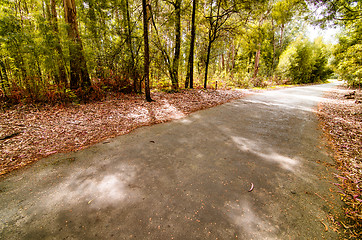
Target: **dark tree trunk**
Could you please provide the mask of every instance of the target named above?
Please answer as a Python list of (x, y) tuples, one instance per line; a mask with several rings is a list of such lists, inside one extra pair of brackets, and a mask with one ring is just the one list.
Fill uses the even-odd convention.
[(179, 87), (178, 84), (179, 81), (178, 76), (180, 54), (181, 46), (181, 0), (176, 0), (175, 5), (174, 3), (176, 17), (175, 22), (175, 52), (173, 62), (172, 70), (173, 74), (171, 75), (172, 85), (172, 89), (177, 91)]
[(86, 61), (84, 56), (82, 42), (80, 38), (78, 28), (76, 16), (76, 11), (75, 0), (63, 0), (65, 16), (65, 20), (68, 25), (68, 35), (71, 41), (69, 46), (70, 62), (70, 88), (72, 89), (85, 88), (90, 87), (91, 84), (89, 75), (88, 73)]
[[(205, 73), (204, 86), (205, 90), (207, 88), (207, 84), (208, 70), (209, 66), (210, 58), (212, 44), (217, 38), (219, 30), (220, 32), (220, 27), (223, 23), (222, 22), (219, 26), (219, 21), (224, 17), (220, 15), (221, 3), (221, 1), (217, 1), (217, 12), (215, 17), (213, 14), (213, 7), (211, 4), (210, 9), (210, 13), (208, 18), (209, 24), (208, 41), (207, 56), (205, 66)], [(227, 14), (223, 16), (227, 16), (229, 14)], [(214, 21), (214, 17), (216, 18)], [(225, 23), (226, 19), (224, 22)]]
[(193, 83), (194, 63), (194, 52), (196, 27), (195, 22), (196, 14), (196, 10), (198, 2), (198, 0), (193, 0), (192, 16), (191, 29), (190, 49), (188, 62), (187, 73), (185, 84), (185, 88), (189, 88), (187, 87), (193, 88)]
[(149, 15), (150, 17), (149, 8), (149, 4), (148, 0), (142, 0), (143, 18), (143, 22), (144, 42), (144, 70), (145, 90), (146, 102), (151, 102), (152, 100), (150, 95), (149, 78), (149, 42), (148, 38), (149, 24)]
[(207, 55), (205, 67), (205, 72), (204, 85), (204, 89), (207, 89), (207, 83), (208, 71), (210, 59), (211, 48), (212, 42), (209, 36), (209, 42), (207, 51)]

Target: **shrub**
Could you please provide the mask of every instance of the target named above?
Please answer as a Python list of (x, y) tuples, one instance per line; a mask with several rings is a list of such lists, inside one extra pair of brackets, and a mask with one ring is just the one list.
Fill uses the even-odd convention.
[(277, 72), (284, 78), (289, 78), (291, 82), (296, 84), (311, 83), (322, 81), (326, 80), (332, 72), (328, 65), (329, 51), (323, 43), (321, 38), (318, 39), (313, 43), (306, 39), (302, 38), (299, 38), (291, 44), (282, 54), (277, 68)]

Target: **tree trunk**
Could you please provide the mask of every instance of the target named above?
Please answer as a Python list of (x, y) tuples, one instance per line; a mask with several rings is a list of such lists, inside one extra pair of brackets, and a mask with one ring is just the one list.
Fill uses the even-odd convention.
[(37, 66), (37, 73), (39, 77), (40, 82), (41, 81), (43, 80), (42, 78), (42, 74), (39, 62), (39, 57), (37, 53), (35, 52), (34, 51), (35, 61), (35, 62)]
[(196, 28), (195, 23), (196, 11), (198, 0), (193, 0), (192, 18), (191, 27), (191, 31), (190, 48), (188, 64), (187, 69), (187, 74), (185, 84), (185, 88), (189, 88), (187, 87), (193, 88), (193, 83), (194, 63), (194, 54), (195, 38)]
[(58, 24), (57, 20), (56, 1), (54, 0), (50, 0), (50, 7), (51, 9), (50, 20), (53, 30), (55, 34), (55, 49), (57, 53), (57, 59), (56, 57), (58, 72), (59, 70), (59, 79), (58, 84), (60, 83), (64, 85), (65, 86), (67, 86), (67, 77), (66, 70), (64, 64), (64, 57), (60, 42)]
[(233, 71), (235, 67), (235, 61), (237, 53), (237, 50), (235, 46), (235, 43), (233, 43), (232, 46), (232, 53), (231, 66), (230, 71)]
[(5, 64), (2, 59), (2, 58), (1, 56), (0, 63), (0, 67), (1, 71), (2, 85), (5, 92), (5, 88), (8, 88), (9, 86), (8, 76), (7, 73), (6, 69)]
[(82, 42), (79, 34), (76, 15), (76, 11), (75, 0), (63, 0), (65, 20), (68, 25), (68, 35), (71, 41), (69, 45), (70, 63), (70, 88), (72, 89), (85, 88), (90, 87), (91, 83), (87, 68), (86, 61), (84, 56)]
[(142, 0), (143, 18), (143, 22), (144, 42), (144, 70), (145, 90), (146, 102), (151, 102), (152, 100), (150, 95), (149, 80), (149, 42), (148, 38), (149, 22), (149, 15), (150, 17), (149, 10), (149, 0)]
[(176, 90), (177, 91), (179, 86), (178, 85), (179, 80), (178, 79), (179, 61), (180, 57), (181, 41), (181, 0), (177, 0), (174, 4), (176, 17), (175, 22), (175, 52), (173, 62), (172, 70), (173, 74), (171, 75), (172, 85), (172, 90)]
[(131, 21), (130, 17), (129, 4), (129, 0), (122, 0), (123, 5), (122, 12), (123, 10), (124, 28), (126, 38), (126, 42), (129, 54), (130, 54), (128, 63), (129, 67), (127, 71), (133, 85), (134, 92), (141, 92), (141, 89), (137, 90), (137, 77), (135, 63), (135, 54), (133, 49), (132, 32)]
[(205, 67), (205, 72), (204, 85), (204, 89), (207, 89), (207, 83), (208, 71), (210, 58), (211, 48), (212, 42), (210, 38), (209, 39), (208, 47), (207, 51), (207, 55)]
[(259, 42), (258, 47), (258, 49), (256, 53), (255, 60), (254, 69), (253, 78), (254, 80), (257, 76), (259, 70), (261, 49), (261, 45)]
[(275, 32), (275, 28), (274, 21), (272, 18), (272, 30), (273, 34), (272, 37), (273, 47), (273, 51), (272, 64), (270, 73), (271, 77), (274, 73), (275, 66), (276, 62), (276, 47)]
[(20, 69), (20, 74), (21, 72), (20, 78), (22, 81), (26, 79), (28, 74), (27, 73), (23, 56), (21, 54), (20, 50), (20, 46), (18, 43), (18, 48), (16, 52), (15, 51), (14, 60), (15, 60), (14, 62), (18, 69)]
[(285, 28), (284, 24), (281, 25), (280, 34), (280, 39), (279, 43), (280, 53), (282, 50), (283, 44), (284, 38), (283, 40), (284, 36), (284, 26)]
[[(0, 90), (2, 89), (5, 96), (6, 96), (6, 86), (5, 88), (6, 82), (3, 76), (2, 70), (0, 67)], [(0, 63), (1, 65), (1, 61)]]
[(219, 20), (221, 20), (222, 16), (220, 16), (221, 2), (222, 1), (217, 1), (217, 11), (216, 18), (214, 21), (213, 18), (214, 18), (213, 13), (213, 8), (212, 4), (210, 7), (209, 22), (210, 26), (208, 34), (208, 42), (207, 57), (205, 66), (205, 70), (204, 89), (208, 88), (207, 87), (207, 83), (208, 71), (209, 66), (210, 58), (212, 43), (216, 40), (218, 31), (220, 30)]

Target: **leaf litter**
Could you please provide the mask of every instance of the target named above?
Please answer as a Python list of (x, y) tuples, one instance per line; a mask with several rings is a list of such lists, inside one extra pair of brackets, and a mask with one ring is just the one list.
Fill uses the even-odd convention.
[(190, 113), (225, 103), (245, 96), (248, 91), (238, 90), (209, 90), (194, 89), (185, 90), (175, 93), (156, 92), (152, 93), (152, 97), (155, 101), (149, 103), (145, 101), (143, 96), (132, 94), (113, 96), (105, 100), (83, 104), (75, 104), (51, 106), (47, 105), (40, 106), (18, 105), (0, 112), (0, 149), (0, 176), (28, 165), (52, 154), (63, 152), (77, 151), (110, 138), (128, 133), (138, 127), (151, 125), (181, 118)]
[(362, 94), (361, 89), (348, 89), (347, 87), (341, 86), (325, 95), (324, 101), (319, 105), (319, 116), (322, 127), (327, 136), (330, 145), (333, 151), (339, 173), (335, 175), (337, 188), (342, 200), (346, 204), (345, 211), (345, 215), (348, 221), (347, 223), (339, 222), (344, 226), (346, 233), (347, 231), (352, 239), (361, 239), (362, 235), (362, 105), (360, 101)]

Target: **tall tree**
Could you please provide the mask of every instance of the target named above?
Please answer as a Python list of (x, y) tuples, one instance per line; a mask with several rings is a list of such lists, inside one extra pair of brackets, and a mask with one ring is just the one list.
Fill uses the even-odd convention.
[(178, 90), (179, 86), (179, 71), (178, 73), (179, 68), (179, 64), (181, 47), (181, 0), (175, 0), (175, 2), (173, 3), (175, 10), (175, 50), (173, 62), (172, 71), (173, 73), (171, 77), (172, 77), (172, 89), (174, 90)]
[(193, 88), (194, 65), (194, 50), (196, 34), (196, 24), (195, 26), (196, 11), (198, 0), (193, 0), (192, 13), (191, 29), (191, 33), (190, 46), (188, 63), (187, 68), (187, 72), (185, 84), (185, 88), (189, 88), (187, 87)]
[[(156, 40), (155, 45), (160, 51), (164, 62), (167, 68), (171, 81), (171, 86), (172, 90), (177, 91), (179, 87), (179, 70), (181, 51), (181, 0), (172, 0), (174, 1), (163, 0), (174, 9), (171, 14), (165, 14), (168, 15), (166, 19), (162, 16), (160, 17), (164, 22), (163, 24), (159, 24), (159, 26), (165, 25), (169, 26), (173, 24), (175, 30), (174, 35), (174, 41), (172, 41), (172, 35), (170, 36), (166, 33), (171, 31), (167, 31), (162, 32), (162, 29), (157, 26), (157, 11), (152, 11), (152, 20), (153, 26), (155, 30), (155, 34)], [(169, 6), (165, 5), (164, 8), (169, 9)], [(168, 12), (162, 13), (164, 14)], [(161, 31), (158, 30), (161, 29)]]
[(232, 8), (235, 6), (228, 6), (228, 2), (221, 0), (211, 0), (207, 7), (209, 10), (209, 14), (206, 18), (208, 23), (207, 53), (205, 65), (205, 69), (204, 86), (205, 90), (207, 88), (208, 72), (212, 45), (220, 36), (223, 30), (225, 25), (232, 14), (234, 9)]
[(58, 25), (57, 13), (56, 6), (56, 1), (54, 0), (50, 0), (50, 14), (49, 12), (50, 23), (52, 27), (54, 34), (54, 47), (57, 53), (56, 60), (58, 70), (58, 74), (56, 74), (56, 81), (58, 84), (61, 83), (65, 86), (67, 86), (67, 79), (66, 70), (64, 64), (64, 59), (63, 52), (61, 46), (60, 39), (59, 34), (60, 36)]
[(75, 0), (63, 0), (65, 21), (68, 25), (68, 34), (70, 41), (69, 45), (70, 65), (70, 88), (73, 89), (83, 88), (90, 87), (91, 84), (89, 74), (87, 69), (87, 65), (83, 51), (82, 41), (79, 34), (76, 10)]
[(262, 13), (259, 21), (257, 30), (259, 35), (258, 40), (257, 48), (255, 57), (254, 68), (253, 79), (255, 79), (257, 77), (259, 70), (260, 65), (261, 49), (263, 38), (262, 34), (260, 33), (262, 30), (262, 26), (265, 20), (268, 16), (270, 12), (270, 9), (269, 9), (265, 12), (267, 13)]
[(141, 92), (141, 89), (137, 90), (137, 82), (138, 82), (135, 63), (135, 55), (132, 36), (132, 28), (130, 12), (129, 5), (129, 0), (122, 0), (122, 8), (124, 23), (124, 33), (126, 40), (129, 58), (128, 56), (128, 66), (127, 70), (128, 76), (132, 79), (134, 92)]
[(3, 91), (3, 94), (6, 96), (8, 88), (9, 88), (9, 82), (5, 65), (1, 55), (0, 56), (0, 86)]
[(151, 103), (152, 99), (150, 95), (149, 78), (149, 41), (148, 36), (149, 26), (149, 22), (150, 14), (149, 9), (150, 7), (149, 0), (142, 0), (143, 18), (143, 25), (144, 45), (144, 71), (145, 89), (145, 93), (146, 101)]

